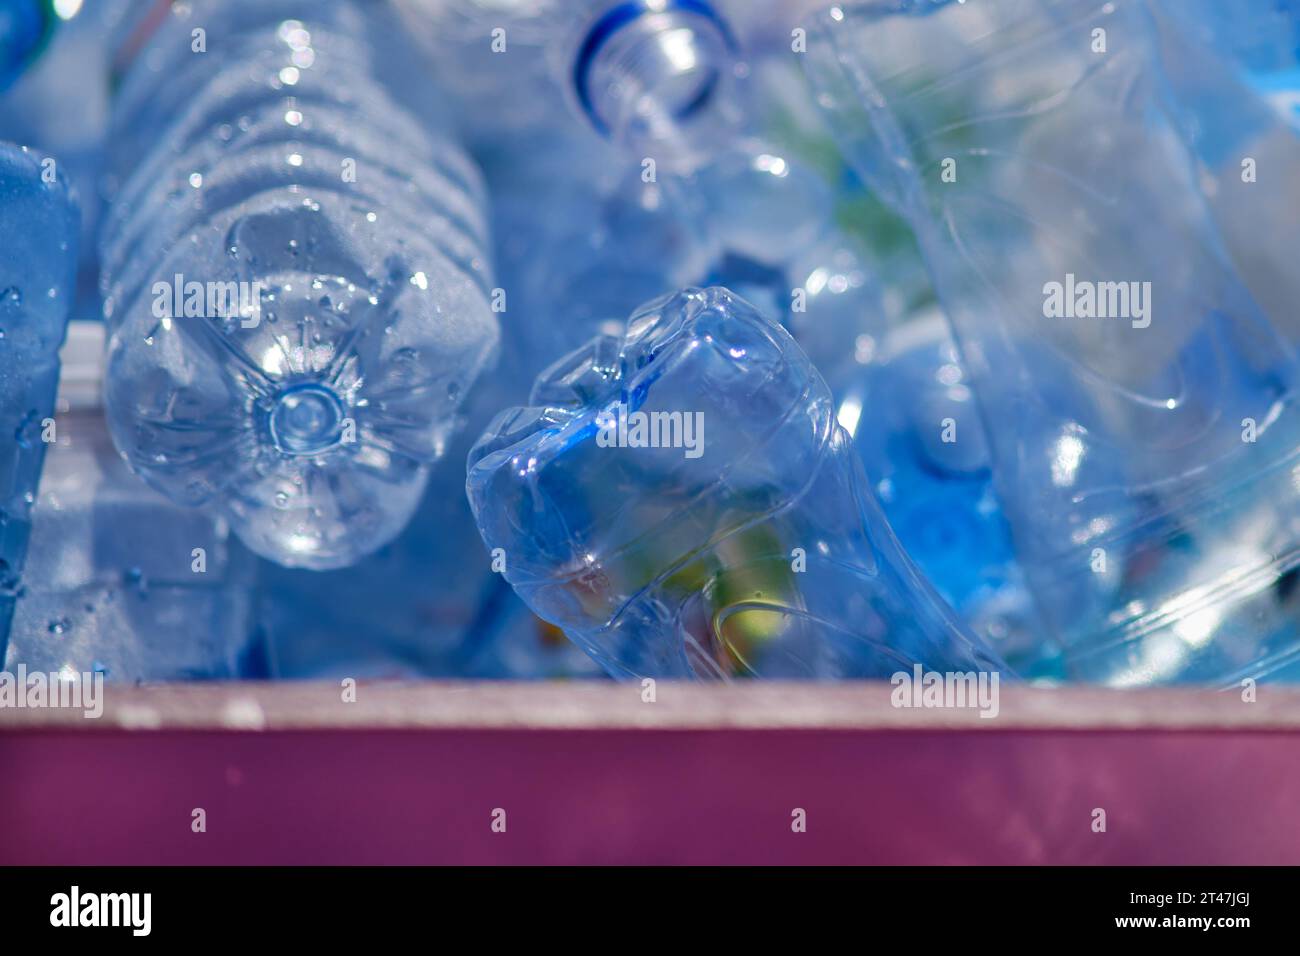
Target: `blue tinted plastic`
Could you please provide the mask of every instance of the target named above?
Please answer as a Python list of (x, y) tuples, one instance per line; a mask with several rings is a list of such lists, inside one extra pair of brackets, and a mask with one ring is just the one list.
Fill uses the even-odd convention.
[(918, 661), (932, 668), (997, 668), (997, 659), (959, 626), (903, 554), (867, 488), (848, 435), (836, 425), (830, 391), (788, 334), (725, 289), (689, 289), (648, 304), (631, 317), (624, 337), (600, 337), (543, 373), (534, 389), (531, 407), (502, 412), (469, 456), (468, 494), (486, 544), (504, 555), (506, 577), (537, 615), (557, 625), (615, 675), (811, 677), (887, 676)]
[(478, 173), (461, 151), (401, 110), (374, 77), (374, 64), (396, 40), (374, 4), (346, 2), (317, 6), (305, 22), (301, 3), (239, 1), (177, 4), (132, 59), (119, 60), (120, 80), (114, 104), (112, 166), (120, 184), (103, 231), (104, 309), (111, 327), (106, 401), (113, 438), (138, 474), (173, 501), (216, 508), (251, 549), (281, 564), (319, 569), (347, 566), (396, 537), (418, 506), (430, 465), (444, 454), (462, 399), (494, 354), (499, 330), (490, 306), (486, 225)]
[(30, 528), (30, 513), (48, 440), (59, 369), (58, 350), (62, 342), (75, 281), (79, 221), (77, 209), (55, 161), (16, 146), (0, 143), (0, 318), (0, 651), (4, 650), (15, 598), (23, 586), (21, 577)]
[(31, 671), (85, 673), (99, 671), (110, 681), (256, 678), (268, 676), (256, 662), (251, 605), (251, 556), (231, 537), (227, 523), (199, 510), (176, 505), (133, 476), (109, 439), (100, 398), (104, 327), (98, 321), (70, 323), (59, 389), (56, 441), (50, 444), (31, 518), (31, 536), (22, 591), (14, 610), (8, 670), (21, 663)]
[(1134, 1), (1055, 0), (1040, 3), (840, 5), (822, 18), (808, 58), (835, 129), (857, 169), (914, 225), (986, 417), (995, 481), (1031, 586), (1075, 677), (1124, 684), (1268, 676), (1299, 651), (1290, 583), (1300, 560), (1294, 525), (1300, 505), (1292, 476), (1297, 462), (1296, 361), (1292, 348), (1231, 266), (1200, 194), (1193, 159), (1175, 121), (1146, 9)]

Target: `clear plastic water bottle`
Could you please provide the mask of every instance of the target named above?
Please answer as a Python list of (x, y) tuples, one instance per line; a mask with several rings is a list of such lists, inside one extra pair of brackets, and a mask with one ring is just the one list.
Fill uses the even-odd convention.
[(787, 333), (725, 289), (689, 289), (648, 304), (631, 317), (624, 336), (603, 336), (556, 364), (536, 382), (531, 405), (500, 414), (470, 455), (467, 489), (484, 541), (505, 563), (505, 577), (538, 615), (559, 627), (615, 676), (732, 677), (885, 677), (916, 662), (938, 669), (1001, 669), (997, 657), (958, 624), (902, 551), (868, 490), (848, 435), (836, 425), (831, 392)]
[(1300, 504), (1292, 477), (1300, 444), (1294, 351), (1230, 266), (1200, 195), (1192, 157), (1171, 115), (1147, 9), (1133, 0), (843, 5), (827, 10), (807, 57), (834, 128), (860, 173), (914, 225), (986, 418), (994, 477), (1027, 578), (1075, 677), (1122, 685), (1176, 681), (1225, 681), (1276, 674), (1300, 653), (1292, 586), (1300, 556)]
[[(743, 281), (751, 277), (775, 278), (779, 260), (824, 229), (831, 213), (828, 188), (768, 142), (746, 89), (757, 68), (775, 58), (752, 60), (762, 30), (786, 4), (588, 0), (575, 4), (541, 0), (460, 0), (446, 4), (411, 0), (400, 4), (413, 33), (422, 39), (439, 86), (456, 92), (463, 126), (487, 173), (497, 242), (498, 278), (508, 304), (503, 311), (507, 365), (515, 356), (516, 403), (525, 400), (527, 384), (545, 364), (590, 339), (605, 322), (617, 326), (639, 303), (686, 285), (737, 283), (759, 296), (769, 292), (785, 304), (790, 290)], [(735, 13), (740, 32), (726, 18)]]
[(53, 423), (52, 416), (58, 376), (58, 350), (63, 339), (75, 278), (79, 221), (76, 205), (54, 160), (40, 157), (23, 147), (0, 143), (0, 437), (0, 652), (8, 634), (15, 599), (23, 587), (23, 568), (30, 530), (30, 512)]
[[(502, 142), (529, 130), (559, 129), (572, 117), (595, 138), (606, 140), (628, 155), (655, 158), (665, 168), (689, 168), (729, 139), (743, 117), (734, 86), (743, 73), (737, 37), (720, 4), (705, 0), (578, 0), (453, 0), (400, 0), (412, 32), (421, 39), (443, 84), (456, 92), (467, 137), (474, 143)], [(516, 95), (521, 87), (530, 90), (526, 98)]]
[[(641, 302), (705, 278), (715, 255), (716, 240), (697, 200), (698, 190), (673, 175), (690, 170), (725, 140), (738, 104), (722, 90), (734, 79), (735, 49), (728, 27), (710, 3), (645, 3), (465, 0), (446, 4), (410, 0), (399, 4), (414, 35), (421, 38), (438, 85), (455, 93), (461, 125), (484, 165), (491, 195), (499, 281), (505, 296), (503, 370), (515, 387), (505, 404), (525, 402), (529, 383), (545, 365), (589, 340), (606, 323), (618, 324)], [(697, 101), (689, 115), (681, 107), (688, 100)]]
[(374, 76), (401, 39), (379, 4), (349, 1), (316, 6), (296, 0), (201, 1), (168, 7), (162, 17), (127, 20), (118, 57), (111, 158), (117, 188), (103, 232), (104, 311), (111, 328), (105, 403), (114, 440), (139, 476), (179, 504), (214, 507), (253, 551), (281, 564), (317, 569), (345, 567), (396, 537), (418, 506), (430, 465), (442, 456), (457, 425), (457, 408), (495, 351), (499, 331), (491, 307), (486, 225), (478, 171), (459, 149), (398, 106)]
[(791, 261), (808, 259), (807, 248), (832, 228), (834, 192), (819, 174), (769, 138), (766, 125), (756, 121), (754, 133), (711, 151), (706, 162), (688, 169), (660, 168), (654, 157), (642, 157), (562, 122), (540, 133), (522, 132), (481, 150), (492, 203), (499, 282), (509, 301), (500, 318), (508, 331), (506, 357), (514, 343), (528, 342), (517, 384), (522, 386), (507, 404), (524, 402), (527, 385), (546, 364), (586, 342), (606, 326), (617, 329), (639, 304), (684, 286), (719, 284), (746, 292), (769, 314), (783, 315), (792, 302)]
[(102, 404), (103, 324), (97, 321), (72, 322), (62, 354), (57, 413), (34, 507), (23, 589), (14, 611), (7, 669), (23, 663), (29, 671), (82, 673), (101, 672), (111, 681), (222, 679), (267, 676), (255, 641), (251, 611), (252, 558), (230, 534), (225, 520), (174, 504), (133, 477), (108, 436)]

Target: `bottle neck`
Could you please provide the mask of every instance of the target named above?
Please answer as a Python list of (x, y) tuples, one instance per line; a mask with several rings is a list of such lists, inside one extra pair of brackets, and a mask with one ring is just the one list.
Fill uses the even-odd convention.
[(736, 45), (727, 24), (706, 0), (626, 0), (608, 6), (587, 27), (574, 55), (572, 81), (581, 112), (599, 133), (631, 151), (672, 164), (700, 151), (718, 132), (719, 116), (726, 99), (724, 89), (734, 69)]

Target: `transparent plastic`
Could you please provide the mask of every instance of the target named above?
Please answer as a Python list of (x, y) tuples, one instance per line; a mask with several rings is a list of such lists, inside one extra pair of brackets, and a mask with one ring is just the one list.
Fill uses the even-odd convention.
[[(728, 677), (882, 677), (919, 663), (935, 669), (1002, 669), (997, 657), (960, 626), (903, 553), (871, 495), (847, 433), (836, 424), (830, 391), (787, 332), (725, 289), (689, 289), (651, 302), (633, 314), (622, 337), (603, 336), (556, 364), (535, 383), (531, 406), (502, 412), (470, 454), (467, 489), (484, 541), (504, 562), (506, 578), (537, 615), (558, 626), (615, 676)], [(636, 431), (636, 414), (671, 426), (654, 441)]]
[(856, 366), (843, 366), (835, 388), (838, 422), (853, 438), (871, 486), (907, 554), (972, 631), (988, 641), (1022, 677), (1059, 677), (1058, 655), (1043, 638), (1041, 626), (1014, 551), (1010, 528), (992, 484), (990, 454), (975, 396), (942, 314), (933, 307), (856, 346), (855, 352), (869, 351)]
[(29, 671), (103, 674), (110, 681), (226, 679), (267, 676), (258, 651), (251, 614), (252, 557), (232, 538), (225, 520), (172, 503), (133, 476), (109, 439), (101, 399), (104, 328), (99, 321), (72, 322), (61, 357), (56, 440), (50, 444), (31, 518), (32, 530), (23, 591), (15, 606), (7, 670), (23, 663)]
[(23, 589), (23, 569), (30, 531), (30, 513), (48, 443), (55, 433), (52, 416), (59, 372), (58, 351), (62, 342), (75, 283), (79, 213), (56, 161), (17, 146), (0, 142), (0, 280), (0, 659), (3, 653), (15, 600)]
[[(1160, 64), (1171, 94), (1171, 114), (1195, 158), (1197, 183), (1239, 276), (1276, 328), (1294, 345), (1300, 344), (1300, 271), (1295, 266), (1295, 249), (1300, 246), (1300, 179), (1290, 172), (1300, 166), (1300, 64), (1300, 5), (1283, 0), (1260, 4), (1244, 0), (1225, 0), (1221, 4), (1164, 2), (1154, 6)], [(1279, 72), (1246, 73), (1232, 55), (1244, 55), (1231, 40), (1245, 42), (1248, 37), (1279, 54)], [(1268, 101), (1289, 84), (1293, 95), (1291, 122)], [(1282, 51), (1290, 45), (1291, 71), (1281, 70)]]
[(994, 477), (1030, 586), (1074, 677), (1122, 685), (1177, 681), (1224, 681), (1275, 674), (1300, 652), (1292, 587), (1300, 557), (1295, 354), (1231, 266), (1200, 195), (1191, 154), (1174, 121), (1146, 7), (1135, 0), (994, 3), (846, 3), (828, 10), (811, 40), (808, 64), (845, 151), (865, 179), (912, 223), (955, 332), (987, 423)]
[[(517, 3), (492, 0), (401, 0), (401, 7), (414, 34), (422, 40), (446, 88), (455, 90), (463, 103), (462, 120), (472, 141), (499, 142), (549, 125), (553, 130), (568, 112), (582, 119), (582, 125), (630, 156), (653, 157), (666, 168), (691, 169), (728, 141), (742, 119), (733, 88), (739, 72), (738, 44), (722, 5), (706, 0), (529, 0)], [(741, 4), (740, 14), (753, 13)]]
[(463, 397), (494, 356), (499, 331), (491, 307), (486, 224), (478, 172), (460, 150), (400, 109), (375, 78), (375, 62), (395, 40), (370, 3), (351, 2), (311, 6), (285, 0), (176, 4), (150, 33), (128, 19), (115, 96), (111, 162), (117, 190), (102, 235), (104, 310), (111, 327), (106, 402), (112, 437), (139, 476), (180, 504), (215, 507), (252, 551), (285, 565), (321, 569), (347, 566), (396, 537), (416, 508), (431, 464), (445, 452)]

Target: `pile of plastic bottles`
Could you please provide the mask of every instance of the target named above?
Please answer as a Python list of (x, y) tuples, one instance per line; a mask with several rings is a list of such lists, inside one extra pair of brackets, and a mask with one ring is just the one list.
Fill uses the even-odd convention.
[(103, 674), (115, 681), (322, 676), (878, 678), (915, 667), (1122, 686), (1300, 679), (1300, 2), (1278, 0), (0, 0), (0, 648), (6, 668)]

